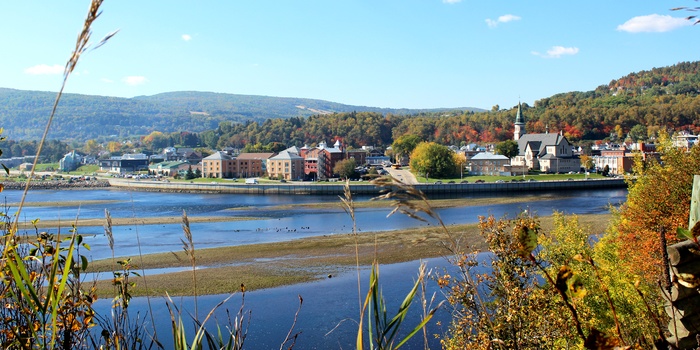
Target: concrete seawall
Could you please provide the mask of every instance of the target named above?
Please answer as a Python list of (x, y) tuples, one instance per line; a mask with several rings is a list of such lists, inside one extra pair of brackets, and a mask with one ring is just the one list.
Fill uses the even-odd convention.
[[(302, 195), (341, 195), (344, 191), (344, 183), (308, 183), (264, 184), (236, 184), (192, 183), (145, 181), (135, 181), (119, 179), (109, 179), (110, 185), (116, 188), (126, 188), (143, 191), (172, 192), (194, 192), (217, 193)], [(594, 179), (589, 180), (547, 181), (525, 182), (483, 183), (447, 184), (422, 184), (413, 186), (427, 194), (452, 194), (511, 193), (522, 192), (582, 190), (586, 189), (625, 188), (627, 183), (622, 179)], [(379, 193), (380, 188), (370, 184), (351, 184), (351, 190), (353, 194), (366, 194), (375, 195)]]

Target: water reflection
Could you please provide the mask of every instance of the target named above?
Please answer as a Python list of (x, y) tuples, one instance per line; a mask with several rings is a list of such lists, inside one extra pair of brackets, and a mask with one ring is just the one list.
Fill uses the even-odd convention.
[[(23, 211), (22, 217), (28, 221), (37, 218), (45, 220), (64, 219), (68, 228), (72, 218), (103, 218), (105, 209), (109, 210), (113, 218), (123, 217), (136, 218), (173, 216), (179, 217), (185, 209), (190, 216), (258, 217), (255, 221), (241, 221), (190, 223), (197, 249), (214, 247), (285, 241), (314, 236), (352, 232), (352, 221), (340, 206), (338, 196), (304, 196), (160, 193), (119, 191), (112, 190), (58, 191), (32, 191), (28, 200), (38, 202), (108, 200), (115, 202), (95, 204), (87, 203), (79, 206), (45, 207), (28, 206)], [(526, 209), (539, 215), (551, 215), (554, 210), (570, 214), (594, 214), (607, 212), (609, 204), (618, 204), (625, 200), (626, 190), (597, 190), (562, 193), (542, 193), (538, 195), (540, 199), (527, 202), (437, 209), (438, 214), (447, 225), (477, 222), (480, 215), (513, 216)], [(181, 249), (180, 239), (183, 235), (180, 220), (167, 224), (114, 226), (113, 230), (115, 239), (115, 255), (122, 256), (177, 251)], [(383, 231), (427, 226), (436, 222), (424, 223), (398, 214), (387, 217), (391, 209), (385, 208), (357, 209), (357, 227), (359, 232)], [(80, 227), (79, 232), (85, 236), (92, 249), (88, 254), (93, 260), (112, 256), (102, 226)], [(327, 207), (320, 209), (297, 208), (278, 210), (276, 206), (306, 203), (327, 203)], [(11, 202), (19, 201), (20, 191), (5, 191), (6, 201)], [(482, 196), (468, 196), (478, 202)], [(359, 197), (357, 201), (367, 200), (371, 197)]]
[[(29, 206), (23, 211), (22, 218), (28, 220), (39, 218), (45, 220), (62, 219), (68, 222), (78, 215), (82, 218), (104, 218), (104, 209), (109, 209), (113, 217), (144, 217), (179, 216), (185, 209), (190, 216), (255, 216), (260, 220), (231, 222), (191, 223), (197, 249), (212, 247), (292, 240), (310, 236), (351, 233), (352, 221), (340, 207), (337, 196), (222, 195), (134, 192), (111, 190), (88, 190), (83, 191), (32, 191), (28, 200), (39, 202), (73, 201), (86, 203), (79, 206), (45, 207)], [(353, 348), (359, 316), (359, 299), (357, 291), (357, 276), (353, 273), (346, 273), (336, 277), (315, 282), (246, 293), (245, 306), (252, 314), (246, 347), (258, 349), (279, 348), (293, 321), (300, 295), (305, 299), (296, 330), (301, 331), (296, 348), (305, 349)], [(541, 215), (550, 215), (554, 210), (570, 214), (591, 214), (608, 212), (608, 205), (621, 203), (627, 194), (626, 190), (597, 190), (562, 193), (542, 193), (538, 199), (524, 203), (471, 206), (436, 210), (446, 224), (474, 223), (480, 215), (512, 216), (526, 209)], [(180, 239), (183, 235), (180, 222), (166, 224), (114, 226), (116, 255), (181, 251)], [(393, 312), (410, 288), (418, 270), (418, 262), (381, 266), (381, 281), (384, 295), (389, 303), (389, 312)], [(401, 215), (386, 217), (390, 209), (359, 209), (357, 213), (358, 230), (363, 231), (390, 230), (428, 225)], [(85, 239), (93, 247), (89, 257), (96, 259), (111, 256), (102, 227), (80, 227), (80, 233), (94, 235)], [(160, 341), (166, 342), (171, 339), (169, 319), (164, 299), (155, 297), (151, 303)], [(436, 315), (436, 321), (429, 324), (429, 348), (440, 348), (439, 341), (433, 334), (444, 335), (450, 320), (450, 310), (442, 309)], [(319, 202), (328, 203), (322, 210), (298, 208), (279, 210), (266, 210), (275, 206)], [(216, 314), (219, 320), (226, 320), (226, 308), (235, 314), (241, 303), (240, 295), (236, 295)], [(199, 297), (199, 309), (206, 313), (226, 295)], [(135, 298), (131, 304), (132, 313), (148, 311), (148, 301), (143, 298)], [(108, 316), (111, 300), (101, 298), (95, 306), (100, 314)], [(19, 202), (20, 191), (4, 191), (7, 202)], [(367, 291), (368, 272), (365, 268), (361, 274), (361, 295)], [(193, 298), (176, 299), (189, 312), (193, 312)], [(442, 259), (429, 259), (429, 265), (435, 268), (450, 266)], [(408, 324), (414, 324), (421, 309), (414, 303)], [(412, 349), (423, 348), (422, 338), (418, 336), (405, 348)], [(436, 285), (430, 282), (428, 293), (441, 293)], [(84, 201), (109, 200), (114, 202), (98, 204)], [(481, 197), (471, 196), (477, 204)], [(231, 285), (231, 291), (237, 290), (239, 286)], [(356, 198), (360, 202), (370, 197)]]

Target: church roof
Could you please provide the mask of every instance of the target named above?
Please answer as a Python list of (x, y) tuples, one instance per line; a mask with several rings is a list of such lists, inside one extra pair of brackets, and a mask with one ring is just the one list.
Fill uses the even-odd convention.
[(517, 125), (518, 124), (523, 125), (525, 124), (523, 114), (522, 116), (521, 108), (521, 104), (519, 101), (518, 106), (518, 108), (516, 116), (515, 124)]
[(558, 133), (546, 133), (542, 134), (528, 134), (522, 135), (518, 141), (519, 155), (524, 156), (528, 144), (531, 150), (532, 149), (536, 156), (540, 157), (546, 155), (546, 146), (559, 146), (563, 142), (569, 143), (563, 136)]

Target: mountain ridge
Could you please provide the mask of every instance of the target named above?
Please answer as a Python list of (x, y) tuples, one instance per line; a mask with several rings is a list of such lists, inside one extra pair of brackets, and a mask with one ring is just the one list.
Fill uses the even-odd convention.
[[(112, 136), (125, 137), (148, 134), (153, 131), (170, 132), (180, 131), (199, 132), (216, 128), (220, 122), (261, 122), (267, 119), (299, 117), (306, 117), (317, 114), (327, 114), (349, 112), (372, 112), (403, 115), (429, 112), (452, 111), (485, 111), (475, 107), (419, 109), (370, 107), (349, 105), (317, 99), (234, 94), (200, 91), (175, 91), (146, 96), (138, 96), (130, 98), (66, 93), (62, 96), (50, 134), (51, 138), (66, 140), (85, 140)], [(15, 139), (39, 139), (56, 96), (54, 92), (0, 88), (0, 125), (5, 129), (5, 136)]]

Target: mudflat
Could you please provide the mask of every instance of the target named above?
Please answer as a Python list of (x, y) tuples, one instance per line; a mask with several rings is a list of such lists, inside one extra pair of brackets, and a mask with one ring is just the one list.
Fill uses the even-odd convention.
[[(477, 223), (443, 227), (439, 226), (404, 230), (319, 236), (284, 242), (224, 247), (195, 250), (194, 261), (183, 252), (135, 256), (129, 258), (133, 266), (131, 270), (141, 274), (142, 269), (175, 268), (180, 272), (152, 274), (142, 277), (132, 276), (130, 280), (138, 284), (130, 290), (133, 295), (145, 295), (162, 296), (167, 291), (170, 295), (217, 294), (235, 292), (244, 284), (247, 290), (261, 289), (306, 282), (326, 278), (355, 269), (357, 265), (366, 266), (376, 259), (381, 265), (429, 258), (442, 257), (449, 258), (454, 250), (469, 252), (486, 249), (485, 240), (481, 237)], [(579, 220), (582, 226), (596, 228), (607, 227), (611, 217), (609, 214), (595, 215), (578, 215)], [(112, 271), (120, 266), (115, 261), (108, 259), (90, 263), (90, 271)], [(115, 295), (110, 280), (97, 281), (98, 295), (109, 296)], [(552, 217), (540, 217), (542, 228), (547, 231), (553, 227)], [(193, 290), (196, 277), (197, 291)]]

